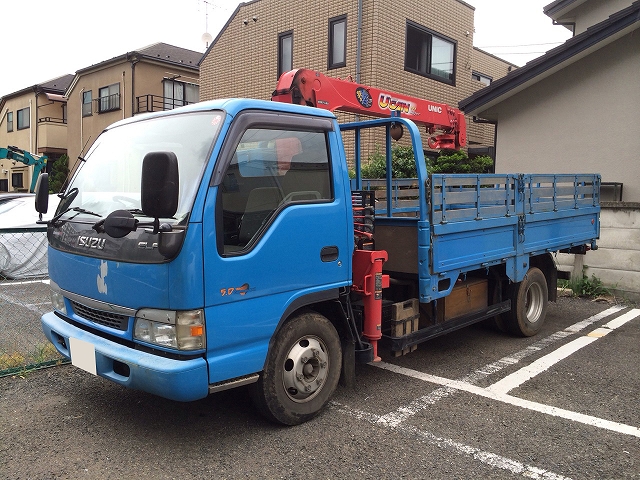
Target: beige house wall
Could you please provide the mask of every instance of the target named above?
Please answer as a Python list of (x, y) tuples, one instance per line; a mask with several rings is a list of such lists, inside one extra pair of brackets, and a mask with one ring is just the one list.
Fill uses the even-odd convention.
[(62, 151), (66, 151), (67, 147), (67, 126), (68, 125), (56, 122), (41, 121), (39, 124), (39, 132), (38, 141), (39, 145), (44, 145), (47, 147), (38, 147), (38, 154), (43, 151), (43, 148), (50, 150), (54, 149), (63, 153)]
[[(77, 77), (67, 93), (68, 99), (67, 107), (68, 111), (68, 134), (67, 143), (71, 167), (75, 163), (76, 158), (81, 154), (85, 154), (98, 136), (106, 127), (119, 120), (133, 116), (137, 111), (136, 97), (146, 95), (163, 96), (162, 82), (164, 78), (179, 77), (180, 81), (191, 83), (198, 83), (198, 73), (193, 70), (143, 59), (135, 64), (134, 83), (132, 83), (132, 65), (128, 60), (124, 59), (111, 64), (101, 65), (94, 70), (89, 70), (79, 73)], [(116, 83), (120, 84), (120, 104), (117, 110), (99, 113), (98, 107), (99, 89)], [(82, 117), (82, 97), (84, 91), (92, 91), (92, 115)]]
[[(35, 153), (36, 147), (35, 143), (36, 139), (35, 129), (37, 124), (36, 109), (36, 95), (32, 91), (19, 96), (11, 98), (7, 98), (1, 113), (2, 119), (0, 123), (0, 146), (5, 146), (12, 145)], [(25, 108), (30, 108), (30, 127), (18, 130), (17, 111)], [(6, 112), (13, 112), (13, 132), (7, 132), (7, 117)]]
[[(331, 77), (356, 77), (356, 55), (358, 16), (358, 2), (347, 0), (330, 0), (305, 4), (303, 8), (291, 0), (256, 0), (240, 7), (236, 16), (231, 19), (202, 61), (200, 68), (200, 100), (230, 97), (243, 97), (269, 99), (277, 83), (278, 34), (293, 30), (293, 67), (319, 70)], [(457, 106), (458, 101), (484, 86), (471, 78), (474, 60), (473, 37), (474, 8), (460, 0), (407, 0), (401, 3), (378, 0), (367, 0), (363, 5), (362, 53), (360, 83), (388, 90)], [(407, 20), (427, 28), (456, 42), (456, 71), (454, 86), (403, 70)], [(347, 51), (345, 67), (328, 70), (329, 19), (343, 15), (347, 16)], [(483, 68), (495, 74), (494, 79), (506, 74), (510, 64), (487, 54), (482, 60)], [(489, 125), (475, 125), (474, 138), (488, 145), (493, 143), (493, 127)]]
[[(534, 173), (551, 172), (565, 173), (584, 172), (601, 173), (603, 182), (624, 182), (624, 200), (628, 202), (640, 202), (640, 163), (637, 158), (640, 147), (640, 135), (633, 134), (629, 126), (640, 125), (640, 89), (637, 84), (640, 70), (640, 36), (637, 31), (618, 40), (504, 101), (499, 106), (499, 111), (490, 110), (478, 112), (481, 116), (498, 117), (498, 138), (496, 168), (499, 172), (525, 171)], [(612, 200), (606, 197), (603, 189), (603, 200)]]
[[(497, 57), (477, 48), (473, 48), (472, 53), (472, 65), (473, 71), (489, 76), (494, 80), (496, 80), (503, 77), (518, 67), (502, 60)], [(473, 80), (476, 84), (477, 89), (484, 87), (481, 83), (476, 80)]]
[[(62, 103), (49, 101), (45, 94), (37, 94), (31, 90), (22, 94), (6, 98), (5, 102), (0, 113), (0, 147), (15, 146), (36, 155), (54, 148), (64, 150), (66, 146), (66, 124), (56, 122), (62, 122)], [(20, 162), (6, 159), (0, 159), (0, 180), (8, 180), (8, 191), (15, 191), (10, 182), (13, 173), (23, 173), (23, 187), (16, 190), (27, 191), (31, 184), (33, 168)], [(18, 130), (17, 111), (29, 107), (30, 127)], [(9, 112), (13, 112), (13, 132), (7, 132), (7, 116)], [(47, 117), (56, 120), (46, 121)]]
[[(70, 167), (75, 164), (76, 158), (87, 151), (101, 131), (109, 125), (128, 116), (131, 116), (131, 104), (125, 99), (130, 98), (131, 78), (131, 69), (128, 62), (122, 62), (96, 71), (78, 74), (71, 87), (67, 92), (68, 128), (68, 153), (70, 160)], [(120, 109), (103, 113), (98, 113), (97, 99), (99, 98), (99, 89), (116, 83), (120, 84)], [(92, 91), (92, 114), (83, 118), (82, 114), (82, 104), (83, 92)]]

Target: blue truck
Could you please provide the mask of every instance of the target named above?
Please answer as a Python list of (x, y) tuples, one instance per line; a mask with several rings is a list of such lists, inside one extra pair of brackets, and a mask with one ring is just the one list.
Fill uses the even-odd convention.
[[(297, 73), (267, 101), (244, 99), (216, 100), (123, 120), (109, 127), (98, 137), (74, 173), (47, 228), (52, 311), (41, 316), (44, 333), (60, 353), (78, 367), (119, 384), (178, 401), (192, 401), (225, 389), (246, 385), (259, 411), (273, 421), (293, 426), (310, 419), (326, 405), (341, 379), (347, 384), (354, 383), (356, 362), (379, 361), (379, 348), (403, 355), (426, 340), (483, 320), (494, 319), (500, 328), (522, 336), (536, 335), (544, 322), (548, 301), (555, 300), (557, 275), (552, 253), (559, 251), (582, 254), (595, 247), (599, 232), (599, 175), (527, 175), (519, 174), (429, 175), (425, 162), (423, 139), (406, 100), (391, 116), (340, 124), (329, 110), (304, 104), (327, 105), (317, 84), (311, 101), (297, 82)], [(418, 178), (371, 181), (359, 178), (364, 138), (383, 138), (388, 155), (399, 128), (414, 152)], [(428, 146), (464, 144), (464, 124), (450, 111), (442, 134), (427, 139)], [(347, 81), (359, 104), (369, 109), (372, 91)], [(41, 175), (35, 208), (46, 213), (47, 175)], [(400, 105), (390, 95), (379, 100), (381, 106)], [(431, 122), (428, 133), (444, 123)]]

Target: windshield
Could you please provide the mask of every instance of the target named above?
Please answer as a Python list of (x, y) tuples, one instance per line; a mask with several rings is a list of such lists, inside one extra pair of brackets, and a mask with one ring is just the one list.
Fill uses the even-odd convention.
[(70, 193), (77, 190), (77, 194), (68, 196), (70, 201), (61, 201), (60, 210), (72, 208), (83, 209), (103, 217), (115, 210), (130, 210), (136, 214), (141, 213), (141, 175), (143, 159), (148, 152), (173, 152), (177, 156), (180, 180), (178, 209), (174, 219), (179, 222), (188, 216), (205, 165), (222, 123), (223, 112), (213, 112), (191, 113), (154, 118), (117, 126), (102, 133), (91, 148), (66, 191)]

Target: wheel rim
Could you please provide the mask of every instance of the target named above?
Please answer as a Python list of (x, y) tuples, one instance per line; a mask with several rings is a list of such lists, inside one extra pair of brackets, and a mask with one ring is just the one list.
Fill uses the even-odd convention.
[(544, 306), (544, 296), (541, 284), (535, 283), (530, 285), (527, 291), (525, 307), (526, 317), (530, 323), (536, 323), (541, 317)]
[(283, 366), (283, 383), (285, 391), (290, 399), (296, 402), (303, 403), (309, 401), (318, 394), (323, 387), (329, 370), (329, 359), (325, 343), (319, 338), (312, 336), (305, 336), (293, 344), (286, 357)]

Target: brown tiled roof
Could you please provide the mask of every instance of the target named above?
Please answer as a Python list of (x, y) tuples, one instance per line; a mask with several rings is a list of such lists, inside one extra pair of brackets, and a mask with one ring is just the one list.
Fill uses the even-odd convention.
[(156, 43), (136, 50), (136, 52), (146, 57), (173, 63), (195, 67), (197, 67), (198, 63), (202, 57), (202, 53), (164, 43)]

